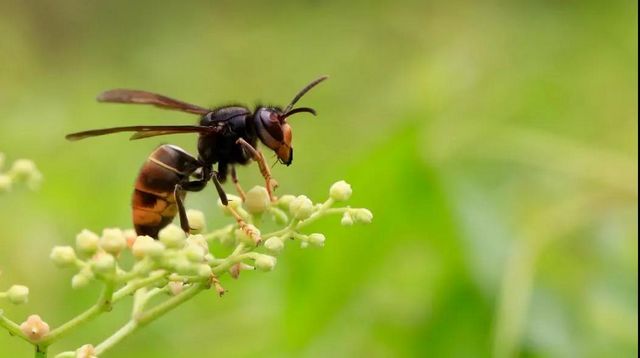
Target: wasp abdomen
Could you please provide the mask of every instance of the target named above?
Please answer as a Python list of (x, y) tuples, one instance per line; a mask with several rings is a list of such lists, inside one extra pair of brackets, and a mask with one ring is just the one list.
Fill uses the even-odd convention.
[(174, 191), (177, 185), (188, 179), (191, 174), (199, 167), (198, 161), (178, 147), (171, 145), (163, 145), (156, 149), (148, 158), (141, 169), (135, 184), (135, 188), (132, 198), (133, 220), (134, 226), (138, 235), (146, 235), (156, 238), (160, 230), (172, 222), (178, 210), (174, 195)]

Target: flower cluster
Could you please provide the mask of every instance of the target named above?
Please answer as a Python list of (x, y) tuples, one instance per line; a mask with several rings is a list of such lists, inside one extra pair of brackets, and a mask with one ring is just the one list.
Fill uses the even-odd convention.
[[(44, 349), (71, 329), (110, 309), (112, 305), (129, 296), (133, 296), (133, 307), (130, 321), (102, 343), (95, 345), (85, 345), (77, 350), (61, 353), (56, 357), (93, 357), (99, 355), (123, 338), (211, 286), (221, 296), (225, 291), (219, 278), (226, 274), (236, 279), (245, 271), (256, 270), (266, 272), (273, 270), (277, 263), (277, 257), (284, 249), (285, 243), (298, 241), (302, 247), (323, 247), (327, 238), (321, 233), (305, 233), (304, 227), (327, 215), (340, 215), (343, 226), (371, 222), (373, 217), (369, 209), (333, 206), (337, 203), (347, 201), (352, 195), (352, 186), (341, 180), (330, 187), (328, 200), (317, 204), (305, 196), (285, 195), (272, 202), (266, 188), (257, 186), (247, 192), (244, 199), (229, 194), (229, 206), (218, 204), (223, 213), (233, 217), (236, 222), (212, 231), (207, 231), (204, 213), (194, 210), (187, 211), (191, 232), (188, 236), (177, 226), (172, 224), (160, 231), (158, 240), (145, 236), (138, 236), (134, 231), (115, 228), (104, 229), (100, 234), (84, 229), (77, 235), (73, 246), (55, 246), (49, 257), (56, 266), (75, 270), (70, 282), (73, 288), (81, 288), (93, 281), (102, 282), (103, 291), (97, 303), (86, 312), (50, 332), (49, 327), (38, 315), (32, 315), (20, 326), (21, 337)], [(25, 286), (14, 286), (0, 295), (16, 303), (25, 302), (28, 291)], [(229, 248), (229, 254), (220, 255), (213, 253), (209, 245), (216, 241)], [(151, 297), (166, 295), (165, 300), (150, 308)]]
[(26, 159), (17, 159), (6, 172), (4, 171), (5, 161), (5, 155), (0, 152), (0, 193), (10, 191), (15, 183), (24, 183), (32, 190), (38, 188), (42, 180), (42, 176), (35, 165), (33, 161)]

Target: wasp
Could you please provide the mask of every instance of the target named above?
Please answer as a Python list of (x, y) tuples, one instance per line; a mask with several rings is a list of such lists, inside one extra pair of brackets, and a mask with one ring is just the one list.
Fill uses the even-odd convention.
[(294, 114), (309, 113), (315, 116), (317, 111), (308, 107), (294, 108), (295, 104), (310, 90), (329, 77), (323, 76), (303, 87), (284, 109), (274, 106), (258, 106), (252, 111), (242, 105), (230, 105), (209, 109), (147, 91), (124, 89), (116, 89), (105, 91), (96, 98), (99, 102), (153, 105), (160, 108), (181, 111), (201, 116), (198, 125), (171, 125), (165, 126), (145, 125), (118, 127), (91, 130), (68, 134), (66, 138), (72, 141), (120, 132), (134, 132), (130, 139), (134, 140), (170, 134), (198, 133), (197, 158), (175, 145), (165, 144), (155, 149), (149, 156), (139, 172), (132, 197), (132, 214), (134, 227), (138, 235), (147, 235), (157, 239), (159, 231), (173, 221), (177, 213), (182, 230), (189, 234), (190, 229), (184, 205), (184, 200), (187, 192), (198, 192), (205, 188), (209, 181), (213, 182), (221, 201), (233, 215), (242, 229), (259, 243), (259, 237), (249, 229), (239, 214), (230, 205), (221, 184), (225, 182), (229, 173), (240, 196), (244, 199), (244, 194), (237, 177), (235, 166), (249, 164), (252, 160), (257, 162), (271, 201), (275, 200), (274, 192), (278, 182), (273, 178), (264, 156), (257, 146), (259, 141), (274, 152), (279, 162), (289, 166), (293, 161), (292, 130), (287, 119)]

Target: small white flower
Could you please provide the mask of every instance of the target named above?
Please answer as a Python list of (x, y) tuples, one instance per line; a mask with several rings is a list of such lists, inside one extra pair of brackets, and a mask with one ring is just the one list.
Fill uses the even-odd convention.
[(235, 237), (240, 241), (245, 243), (249, 245), (256, 245), (257, 241), (259, 241), (261, 232), (258, 228), (251, 224), (247, 224), (244, 230), (242, 229), (235, 229)]
[(177, 295), (183, 291), (184, 285), (182, 282), (176, 281), (172, 281), (168, 283), (168, 287), (170, 294), (174, 296)]
[(362, 208), (364, 209), (357, 209), (353, 215), (353, 218), (354, 216), (356, 222), (358, 222), (368, 224), (372, 222), (373, 216), (372, 212), (370, 210), (366, 209)]
[(352, 217), (349, 211), (346, 211), (343, 215), (341, 221), (341, 225), (345, 226), (349, 226), (353, 225), (354, 222)]
[(110, 253), (101, 252), (93, 257), (92, 262), (92, 266), (95, 272), (98, 273), (105, 274), (114, 272), (115, 266), (115, 259)]
[(121, 229), (115, 228), (108, 228), (103, 230), (102, 236), (99, 242), (100, 247), (106, 251), (114, 255), (117, 255), (123, 250), (127, 247), (127, 243), (123, 233)]
[(246, 195), (244, 206), (249, 213), (254, 214), (260, 214), (267, 210), (271, 204), (269, 195), (266, 188), (260, 186), (256, 186), (249, 190)]
[(87, 256), (93, 255), (97, 251), (100, 238), (97, 234), (85, 229), (80, 232), (76, 237), (76, 249), (81, 253)]
[(76, 289), (81, 288), (87, 286), (92, 279), (93, 275), (91, 271), (83, 269), (77, 274), (72, 277), (71, 284), (72, 288)]
[(12, 186), (12, 181), (11, 177), (5, 174), (0, 174), (0, 192), (7, 192), (11, 190)]
[(76, 349), (76, 354), (75, 358), (97, 358), (96, 351), (95, 353), (95, 348), (90, 344), (85, 344), (77, 350)]
[(20, 329), (32, 342), (36, 342), (40, 340), (49, 333), (49, 325), (41, 319), (39, 315), (34, 315), (29, 316), (25, 322), (20, 325)]
[(191, 231), (191, 233), (196, 234), (200, 233), (206, 230), (206, 220), (203, 212), (198, 210), (190, 209), (186, 211), (187, 217)]
[(63, 268), (74, 266), (76, 260), (76, 256), (75, 252), (73, 248), (69, 246), (56, 246), (51, 250), (50, 258), (56, 266)]
[(28, 302), (29, 288), (25, 286), (21, 285), (12, 285), (6, 293), (6, 297), (8, 298), (10, 302), (17, 305), (19, 304), (23, 304)]
[(333, 184), (330, 188), (330, 197), (334, 200), (339, 202), (348, 200), (352, 194), (352, 189), (349, 183), (342, 180)]
[(274, 254), (278, 254), (282, 251), (284, 247), (284, 243), (283, 242), (280, 238), (276, 237), (272, 237), (267, 240), (264, 244), (265, 248)]
[(277, 203), (277, 205), (284, 209), (288, 209), (290, 204), (296, 197), (293, 195), (286, 194), (278, 198)]
[(319, 247), (323, 247), (326, 239), (324, 235), (320, 233), (314, 233), (308, 236), (308, 242), (312, 245)]
[(186, 236), (184, 231), (180, 228), (173, 224), (171, 224), (161, 230), (160, 231), (158, 236), (160, 241), (165, 245), (170, 248), (179, 248), (183, 247)]
[(275, 257), (267, 255), (262, 254), (258, 254), (260, 255), (255, 259), (255, 266), (260, 270), (265, 272), (272, 271), (277, 263), (277, 259)]
[[(228, 204), (228, 206), (232, 208), (237, 210), (240, 206), (242, 202), (241, 198), (235, 195), (229, 194), (227, 194)], [(217, 203), (218, 205), (222, 210), (225, 215), (231, 215), (227, 206), (223, 205), (220, 199), (218, 199)]]
[(295, 218), (299, 220), (303, 220), (307, 218), (312, 214), (314, 209), (313, 204), (309, 198), (303, 195), (300, 195), (290, 202), (289, 209)]
[(197, 267), (197, 275), (201, 277), (210, 277), (212, 273), (212, 270), (210, 266), (206, 264), (199, 264)]
[(190, 261), (195, 263), (199, 263), (203, 262), (206, 254), (206, 252), (204, 248), (198, 244), (194, 242), (190, 242), (185, 246), (184, 251), (186, 258)]
[(27, 179), (35, 173), (39, 173), (34, 162), (30, 160), (26, 159), (17, 159), (13, 164), (9, 172), (12, 175), (17, 178), (23, 179)]
[(163, 243), (156, 240), (148, 236), (139, 236), (135, 241), (132, 247), (132, 252), (135, 257), (139, 259), (148, 256), (152, 258), (156, 258), (161, 256), (165, 249), (165, 245)]

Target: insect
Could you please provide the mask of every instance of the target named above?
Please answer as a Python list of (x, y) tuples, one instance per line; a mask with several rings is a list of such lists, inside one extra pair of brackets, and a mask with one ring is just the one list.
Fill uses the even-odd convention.
[(69, 134), (65, 137), (70, 141), (120, 132), (135, 132), (129, 139), (133, 140), (171, 134), (198, 133), (198, 154), (197, 158), (177, 146), (165, 144), (153, 151), (139, 171), (132, 198), (133, 224), (138, 235), (146, 235), (157, 238), (159, 231), (170, 223), (178, 213), (181, 227), (188, 234), (190, 229), (183, 202), (187, 192), (195, 192), (203, 190), (209, 181), (213, 182), (220, 198), (233, 215), (242, 229), (259, 243), (260, 237), (248, 228), (242, 218), (228, 203), (227, 197), (221, 185), (229, 174), (240, 196), (244, 199), (244, 192), (238, 182), (235, 166), (248, 164), (252, 160), (257, 162), (271, 200), (275, 200), (273, 193), (278, 183), (272, 177), (264, 156), (257, 147), (258, 140), (275, 153), (279, 162), (288, 166), (293, 161), (292, 131), (287, 119), (294, 114), (305, 113), (316, 115), (316, 111), (308, 107), (294, 108), (295, 104), (311, 89), (329, 77), (322, 76), (301, 89), (284, 109), (273, 106), (257, 106), (253, 112), (246, 107), (237, 105), (222, 106), (211, 110), (151, 92), (125, 89), (107, 90), (96, 98), (101, 102), (143, 104), (200, 115), (199, 125), (174, 125), (164, 126), (140, 125), (91, 130)]

